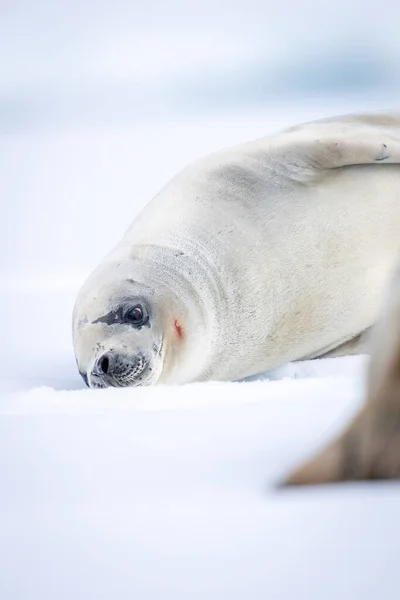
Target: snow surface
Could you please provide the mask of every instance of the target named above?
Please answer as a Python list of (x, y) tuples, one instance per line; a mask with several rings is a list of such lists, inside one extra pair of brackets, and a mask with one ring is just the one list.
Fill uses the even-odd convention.
[(336, 486), (324, 489), (281, 491), (276, 485), (289, 469), (338, 431), (360, 404), (362, 392), (363, 357), (307, 362), (280, 371), (281, 380), (223, 384), (215, 383), (148, 389), (58, 391), (50, 387), (3, 393), (0, 409), (0, 598), (43, 600), (138, 598), (142, 600), (181, 599), (316, 599), (398, 598), (400, 533), (398, 514), (399, 487), (393, 484)]
[(205, 152), (293, 123), (335, 113), (382, 107), (382, 103), (338, 101), (329, 105), (270, 108), (262, 114), (230, 115), (123, 128), (73, 128), (42, 131), (22, 130), (1, 139), (2, 191), (9, 204), (1, 219), (0, 256), (7, 257), (0, 269), (0, 304), (2, 311), (2, 341), (0, 355), (0, 600), (267, 600), (374, 600), (399, 598), (400, 527), (398, 513), (400, 490), (398, 484), (365, 484), (290, 491), (279, 490), (276, 484), (296, 465), (336, 433), (362, 403), (365, 356), (291, 364), (250, 382), (116, 390), (85, 390), (76, 369), (71, 344), (71, 313), (76, 291), (85, 276), (124, 231), (132, 217), (176, 169)]

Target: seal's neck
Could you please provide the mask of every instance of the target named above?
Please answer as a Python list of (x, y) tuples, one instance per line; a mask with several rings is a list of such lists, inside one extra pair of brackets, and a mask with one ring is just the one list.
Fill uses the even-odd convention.
[(129, 247), (130, 258), (135, 261), (147, 279), (146, 283), (156, 290), (157, 302), (161, 299), (158, 309), (161, 313), (163, 332), (163, 369), (159, 379), (159, 383), (183, 383), (208, 379), (212, 373), (222, 325), (218, 317), (225, 308), (226, 300), (225, 291), (217, 270), (200, 248), (191, 247), (190, 251), (170, 245), (140, 244)]

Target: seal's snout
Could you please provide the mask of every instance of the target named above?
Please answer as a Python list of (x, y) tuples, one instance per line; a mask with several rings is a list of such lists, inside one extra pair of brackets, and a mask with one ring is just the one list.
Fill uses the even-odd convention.
[(94, 387), (101, 387), (114, 386), (121, 387), (140, 384), (142, 380), (142, 376), (148, 365), (148, 362), (143, 354), (139, 353), (132, 357), (116, 351), (112, 350), (101, 355), (97, 360), (91, 375), (91, 380), (94, 384)]

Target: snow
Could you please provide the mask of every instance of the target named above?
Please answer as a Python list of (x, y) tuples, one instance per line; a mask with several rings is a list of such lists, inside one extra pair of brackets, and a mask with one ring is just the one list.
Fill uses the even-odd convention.
[[(357, 357), (297, 365), (296, 378), (248, 383), (215, 383), (148, 389), (57, 391), (48, 387), (4, 394), (0, 412), (0, 473), (3, 491), (0, 497), (2, 588), (4, 598), (174, 598), (331, 598), (375, 594), (381, 582), (374, 579), (395, 553), (398, 537), (393, 524), (376, 518), (393, 510), (398, 495), (393, 487), (352, 486), (342, 489), (282, 492), (275, 485), (290, 468), (342, 426), (360, 402), (362, 359)], [(371, 571), (378, 551), (392, 544), (392, 552)], [(369, 528), (372, 542), (364, 541), (361, 555), (358, 535)], [(350, 364), (357, 375), (341, 374)]]
[(381, 108), (388, 103), (365, 97), (351, 100), (339, 98), (329, 103), (269, 106), (265, 110), (208, 115), (159, 122), (104, 126), (84, 125), (24, 128), (3, 136), (0, 150), (2, 191), (8, 209), (2, 214), (0, 288), (2, 316), (2, 342), (0, 354), (0, 598), (6, 600), (189, 600), (266, 600), (353, 600), (398, 599), (400, 532), (398, 513), (399, 488), (397, 484), (355, 484), (303, 490), (280, 490), (276, 484), (295, 466), (337, 433), (362, 403), (366, 357), (321, 360), (287, 365), (252, 381), (138, 389), (86, 390), (77, 372), (71, 345), (71, 313), (77, 289), (90, 270), (122, 234), (132, 217), (169, 177), (183, 165), (208, 151), (307, 119), (354, 110)]

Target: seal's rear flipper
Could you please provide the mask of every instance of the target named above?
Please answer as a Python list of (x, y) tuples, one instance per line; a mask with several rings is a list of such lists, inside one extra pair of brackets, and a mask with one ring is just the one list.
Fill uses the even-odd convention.
[(333, 171), (344, 167), (383, 164), (400, 164), (400, 110), (394, 110), (361, 115), (344, 115), (303, 124), (287, 129), (274, 138), (265, 138), (270, 167), (285, 176), (303, 183), (309, 183), (320, 180)]

